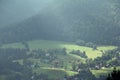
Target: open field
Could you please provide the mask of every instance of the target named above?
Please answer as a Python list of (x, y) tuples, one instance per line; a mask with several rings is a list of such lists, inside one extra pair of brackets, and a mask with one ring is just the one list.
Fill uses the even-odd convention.
[(51, 80), (52, 80), (55, 79), (53, 80), (61, 79), (62, 80), (63, 79), (65, 75), (71, 76), (77, 74), (77, 72), (69, 71), (63, 69), (55, 68), (39, 68), (35, 69), (32, 71), (38, 74), (44, 74), (49, 76), (47, 77)]
[[(83, 52), (84, 51), (85, 51), (87, 56), (89, 57), (87, 58), (92, 58), (93, 59), (97, 57), (102, 55), (101, 50), (105, 51), (114, 49), (117, 47), (115, 46), (98, 46), (98, 49), (97, 47), (98, 50), (93, 50), (92, 48), (83, 46), (79, 46), (73, 43), (69, 42), (56, 41), (44, 40), (36, 40), (34, 41), (29, 41), (27, 42), (29, 46), (30, 50), (41, 49), (47, 49), (62, 48), (66, 48), (68, 53), (73, 50), (79, 50)], [(15, 43), (11, 44), (6, 44), (2, 46), (5, 48), (10, 48), (8, 47), (17, 48), (24, 48), (24, 45), (21, 43)]]
[[(108, 73), (109, 73), (115, 68), (112, 67), (110, 68), (106, 68), (98, 70), (91, 70), (93, 74), (97, 77), (99, 77), (101, 75), (106, 75), (107, 77)], [(118, 69), (120, 69), (120, 67), (115, 67)]]

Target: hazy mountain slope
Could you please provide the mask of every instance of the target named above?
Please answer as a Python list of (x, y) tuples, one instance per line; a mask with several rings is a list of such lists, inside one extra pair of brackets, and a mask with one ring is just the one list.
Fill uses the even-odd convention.
[[(21, 22), (16, 24), (10, 25), (6, 28), (3, 27), (0, 31), (0, 36), (2, 36), (1, 41), (4, 42), (11, 42), (27, 40), (33, 39), (37, 39), (39, 38), (44, 39), (61, 40), (74, 41), (77, 39), (82, 39), (89, 42), (100, 42), (98, 43), (104, 42), (108, 42), (108, 38), (109, 39), (111, 43), (111, 40), (119, 35), (119, 29), (118, 25), (114, 24), (114, 22), (112, 22), (112, 18), (111, 14), (110, 3), (106, 0), (100, 0), (102, 1), (96, 0), (74, 0), (76, 1), (68, 0), (61, 1), (55, 0), (57, 1), (53, 1), (50, 5), (46, 7), (36, 15), (32, 16), (31, 18), (25, 19), (25, 20)], [(113, 33), (114, 31), (114, 35)], [(7, 37), (4, 37), (5, 36)]]
[(38, 13), (40, 12), (38, 11), (44, 11), (44, 8), (50, 5), (54, 0), (0, 0), (0, 27), (2, 27), (12, 24), (20, 22), (32, 16), (37, 14)]

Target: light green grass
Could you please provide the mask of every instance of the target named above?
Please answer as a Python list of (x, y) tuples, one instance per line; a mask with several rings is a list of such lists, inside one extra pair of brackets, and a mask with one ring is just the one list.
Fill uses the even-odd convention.
[(110, 73), (113, 69), (113, 67), (109, 68), (106, 68), (98, 70), (91, 70), (93, 74), (97, 77), (101, 76), (99, 75), (104, 75), (105, 76), (106, 75), (107, 77), (108, 73)]
[(93, 59), (102, 55), (101, 51), (99, 50), (105, 50), (103, 51), (111, 50), (117, 48), (114, 46), (102, 46), (98, 47), (98, 50), (93, 50), (92, 48), (81, 46), (79, 46), (73, 43), (68, 42), (56, 41), (42, 40), (37, 40), (35, 41), (30, 41), (28, 42), (30, 47), (30, 49), (36, 49), (40, 48), (44, 49), (51, 48), (66, 48), (67, 50), (67, 52), (69, 52), (73, 50), (79, 50), (83, 52), (84, 51), (85, 51), (88, 57), (88, 58), (92, 58)]
[(93, 59), (97, 57), (102, 55), (101, 52), (97, 50), (93, 50), (92, 48), (81, 46), (79, 46), (75, 44), (65, 44), (60, 46), (67, 48), (68, 52), (69, 52), (73, 50), (79, 50), (83, 52), (84, 51), (85, 51), (87, 56), (89, 57), (87, 58), (93, 58)]
[(109, 51), (107, 50), (112, 50), (118, 47), (116, 46), (100, 46), (99, 45), (98, 50)]
[[(62, 48), (66, 48), (67, 50), (67, 52), (69, 52), (73, 50), (79, 50), (83, 52), (84, 51), (85, 51), (88, 57), (88, 58), (92, 58), (93, 59), (97, 57), (102, 55), (101, 50), (105, 51), (114, 49), (117, 47), (113, 46), (102, 46), (98, 47), (98, 50), (93, 50), (92, 48), (81, 46), (79, 46), (73, 43), (69, 42), (57, 41), (43, 40), (35, 40), (33, 41), (28, 41), (27, 43), (29, 44), (30, 50), (39, 49), (47, 49)], [(2, 46), (5, 48), (10, 48), (8, 47), (17, 48), (25, 48), (23, 47), (25, 46), (20, 43), (14, 43), (12, 44), (7, 44)], [(73, 56), (72, 54), (71, 56)]]
[(32, 71), (38, 74), (43, 74), (48, 75), (49, 80), (54, 80), (61, 79), (62, 80), (63, 79), (65, 75), (71, 76), (77, 74), (77, 72), (69, 71), (63, 70), (65, 69), (52, 68), (39, 68), (35, 69)]
[[(101, 75), (105, 75), (103, 76), (107, 75), (106, 76), (115, 68), (112, 67), (110, 68), (106, 68), (98, 70), (91, 70), (93, 74), (97, 77), (99, 77)], [(118, 68), (120, 71), (120, 67), (116, 67), (118, 71)]]
[(111, 71), (101, 70), (92, 70), (93, 75), (95, 75), (97, 77), (101, 76), (99, 75), (103, 75), (106, 76), (104, 75), (108, 76), (106, 75)]

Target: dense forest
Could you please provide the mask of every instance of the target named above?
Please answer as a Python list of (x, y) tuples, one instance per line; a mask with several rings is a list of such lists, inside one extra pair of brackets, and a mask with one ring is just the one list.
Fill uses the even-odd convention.
[(62, 0), (64, 1), (56, 0), (50, 0), (44, 1), (40, 0), (31, 1), (33, 0), (23, 0), (19, 1), (19, 0), (8, 1), (0, 0), (0, 58), (0, 80), (119, 80), (120, 68), (120, 13), (119, 15), (120, 9), (120, 0)]
[[(6, 27), (2, 27), (0, 30), (1, 43), (9, 43), (13, 42), (24, 41), (34, 39), (46, 39), (57, 40), (72, 41), (83, 40), (87, 42), (91, 42), (99, 44), (110, 44), (119, 45), (119, 34), (120, 36), (119, 27), (119, 18), (118, 20), (119, 14), (118, 15), (119, 7), (119, 3), (115, 1), (109, 1), (102, 3), (102, 1), (97, 1), (93, 0), (91, 1), (87, 0), (83, 1), (75, 0), (77, 1), (69, 1), (65, 0), (67, 1), (56, 1), (56, 4), (53, 6), (51, 6), (50, 10), (46, 10), (43, 12), (38, 13), (38, 14), (27, 19), (19, 23), (9, 25)], [(96, 4), (99, 3), (99, 5)], [(60, 13), (57, 12), (61, 11), (60, 12)]]

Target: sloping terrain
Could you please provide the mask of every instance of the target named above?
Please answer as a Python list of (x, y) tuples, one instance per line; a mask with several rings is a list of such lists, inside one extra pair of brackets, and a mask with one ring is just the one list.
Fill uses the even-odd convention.
[[(112, 46), (98, 46), (98, 50), (93, 50), (92, 48), (83, 46), (79, 46), (73, 43), (69, 42), (56, 41), (44, 40), (35, 40), (33, 41), (29, 41), (27, 42), (29, 46), (30, 50), (41, 49), (51, 49), (62, 48), (66, 48), (67, 50), (67, 52), (69, 52), (73, 50), (76, 50), (85, 51), (88, 57), (91, 58), (95, 58), (102, 55), (101, 50), (105, 51), (112, 50), (118, 47)], [(7, 44), (3, 45), (3, 47), (8, 48), (12, 47), (13, 48), (24, 48), (25, 46), (21, 43), (14, 43), (10, 44)]]

